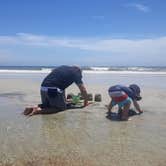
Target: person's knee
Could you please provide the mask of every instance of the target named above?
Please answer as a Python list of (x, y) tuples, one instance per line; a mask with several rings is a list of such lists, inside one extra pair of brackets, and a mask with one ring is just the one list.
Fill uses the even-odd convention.
[(60, 111), (63, 111), (67, 109), (66, 105), (62, 106), (56, 108)]

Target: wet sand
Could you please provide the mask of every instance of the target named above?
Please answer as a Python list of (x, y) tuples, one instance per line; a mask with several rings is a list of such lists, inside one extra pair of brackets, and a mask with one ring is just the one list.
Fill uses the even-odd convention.
[[(38, 115), (30, 117), (29, 118), (21, 114), (25, 106), (34, 105), (40, 103), (40, 97), (39, 93), (40, 81), (36, 81), (29, 79), (11, 79), (0, 79), (0, 101), (1, 105), (0, 114), (0, 166), (26, 166), (30, 165), (39, 166), (53, 165), (62, 166), (166, 166), (166, 140), (166, 123), (165, 119), (166, 115), (166, 89), (156, 88), (151, 88), (143, 87), (143, 101), (140, 102), (145, 113), (139, 116), (133, 116), (131, 121), (123, 122), (108, 119), (106, 114), (107, 110), (105, 106), (110, 101), (107, 92), (108, 86), (104, 84), (91, 83), (87, 84), (88, 91), (92, 93), (101, 93), (103, 98), (102, 103), (95, 103), (85, 108), (69, 110), (55, 114), (47, 115)], [(77, 93), (78, 91), (77, 87), (73, 85), (67, 91)]]

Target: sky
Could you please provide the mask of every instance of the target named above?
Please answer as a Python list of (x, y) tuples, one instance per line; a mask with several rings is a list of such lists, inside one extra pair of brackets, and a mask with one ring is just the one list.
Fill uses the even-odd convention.
[(48, 65), (55, 66), (64, 64), (69, 65), (94, 66), (166, 66), (166, 1), (164, 0), (0, 0), (0, 65), (26, 65), (30, 66), (37, 65)]

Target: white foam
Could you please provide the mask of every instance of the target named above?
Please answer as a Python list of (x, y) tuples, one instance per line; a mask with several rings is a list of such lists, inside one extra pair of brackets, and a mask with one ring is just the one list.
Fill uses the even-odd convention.
[[(102, 70), (83, 70), (83, 73), (90, 74), (144, 74), (159, 75), (166, 75), (166, 71), (127, 71), (129, 70), (125, 71), (118, 71)], [(51, 72), (53, 70), (49, 68), (44, 68), (40, 70), (12, 70), (2, 69), (1, 68), (0, 73), (2, 73), (6, 74), (4, 73), (15, 74), (13, 73), (20, 74), (18, 73), (23, 74), (27, 74), (25, 73), (29, 74), (27, 73), (31, 74), (40, 73), (38, 74), (46, 73), (46, 74)]]
[(159, 75), (166, 75), (166, 72), (162, 72), (154, 71), (155, 72), (149, 71), (98, 71), (84, 70), (83, 73), (92, 74), (144, 74)]
[(10, 70), (2, 69), (1, 71), (0, 69), (0, 73), (49, 73), (52, 71), (50, 70)]
[(91, 70), (96, 71), (108, 71), (110, 69), (107, 67), (90, 67)]

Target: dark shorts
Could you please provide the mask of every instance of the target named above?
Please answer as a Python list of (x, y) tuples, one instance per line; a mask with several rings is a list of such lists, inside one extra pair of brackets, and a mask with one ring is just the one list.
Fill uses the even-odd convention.
[(58, 92), (57, 89), (50, 89), (48, 88), (47, 92), (46, 90), (42, 90), (42, 88), (40, 92), (41, 94), (42, 107), (45, 108), (55, 108), (60, 111), (62, 111), (66, 109), (65, 94), (64, 90), (63, 92)]

